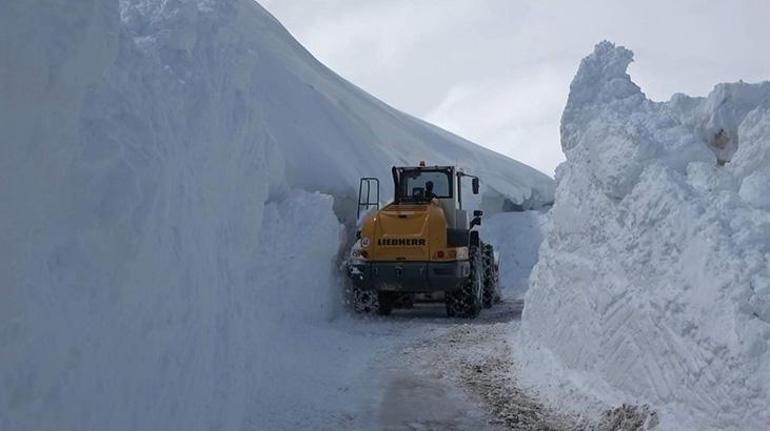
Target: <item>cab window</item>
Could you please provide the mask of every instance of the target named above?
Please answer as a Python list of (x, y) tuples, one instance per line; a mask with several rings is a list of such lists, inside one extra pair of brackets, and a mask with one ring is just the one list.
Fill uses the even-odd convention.
[(401, 188), (402, 196), (409, 198), (420, 198), (426, 195), (428, 188), (428, 182), (432, 182), (432, 189), (433, 197), (440, 198), (452, 198), (451, 176), (449, 172), (444, 170), (404, 170), (401, 175)]

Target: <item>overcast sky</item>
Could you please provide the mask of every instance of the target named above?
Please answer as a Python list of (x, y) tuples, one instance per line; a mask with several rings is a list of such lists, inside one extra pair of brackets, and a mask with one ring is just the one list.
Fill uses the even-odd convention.
[(327, 66), (388, 104), (535, 167), (550, 175), (563, 158), (559, 142), (559, 121), (571, 81), (581, 58), (590, 53), (597, 42), (607, 39), (632, 49), (636, 56), (629, 73), (652, 100), (668, 100), (674, 92), (706, 96), (715, 83), (727, 81), (758, 81), (770, 78), (770, 1), (601, 1), (429, 0), (260, 0), (261, 4), (277, 17), (299, 41)]

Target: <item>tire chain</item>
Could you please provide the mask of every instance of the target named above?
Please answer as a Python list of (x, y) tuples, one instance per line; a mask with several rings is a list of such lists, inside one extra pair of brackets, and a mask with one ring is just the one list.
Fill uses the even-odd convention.
[(494, 262), (494, 250), (492, 245), (488, 244), (483, 244), (483, 264), (484, 268), (483, 287), (484, 285), (483, 294), (484, 307), (488, 308), (491, 307), (495, 300), (496, 286), (498, 281), (495, 273)]
[[(478, 316), (478, 311), (473, 309), (482, 305), (477, 303), (477, 296), (475, 291), (474, 281), (477, 277), (478, 266), (482, 261), (478, 255), (478, 249), (474, 248), (471, 252), (472, 260), (469, 277), (462, 287), (460, 291), (455, 293), (449, 294), (447, 298), (447, 314), (451, 317), (459, 317), (472, 318)], [(478, 287), (483, 289), (483, 285)]]

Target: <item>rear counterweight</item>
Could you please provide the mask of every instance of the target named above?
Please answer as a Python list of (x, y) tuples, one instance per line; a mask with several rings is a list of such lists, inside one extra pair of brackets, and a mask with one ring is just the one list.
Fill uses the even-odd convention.
[(414, 293), (446, 291), (452, 291), (460, 289), (470, 273), (470, 265), (467, 261), (437, 262), (369, 262), (352, 264), (349, 269), (349, 275), (355, 286), (361, 289), (368, 290), (404, 292)]

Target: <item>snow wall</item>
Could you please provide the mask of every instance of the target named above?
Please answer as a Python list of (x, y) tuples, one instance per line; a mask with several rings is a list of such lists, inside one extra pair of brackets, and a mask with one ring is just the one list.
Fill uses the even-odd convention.
[(504, 298), (509, 299), (518, 299), (523, 297), (529, 287), (529, 278), (532, 270), (538, 260), (539, 249), (543, 239), (543, 230), (549, 218), (549, 213), (545, 210), (536, 211), (532, 210), (520, 212), (503, 212), (484, 219), (480, 229), (482, 238), (493, 245), (498, 255), (501, 287)]
[(29, 0), (0, 2), (0, 303), (0, 430), (170, 429), (270, 429), (283, 422), (265, 422), (268, 415), (292, 414), (291, 391), (302, 392), (294, 371), (313, 370), (313, 357), (285, 354), (339, 309), (339, 280), (334, 266), (343, 233), (341, 225), (361, 175), (380, 175), (387, 182), (390, 163), (467, 161), (468, 169), (483, 168), (488, 199), (532, 206), (552, 200), (553, 181), (539, 172), (396, 111), (339, 78), (311, 57), (269, 14), (251, 0), (102, 1)]
[(719, 84), (706, 99), (676, 94), (666, 104), (649, 101), (626, 72), (633, 52), (604, 41), (579, 66), (562, 119), (561, 138), (567, 161), (558, 168), (556, 200), (526, 300), (519, 357), (529, 382), (545, 386), (544, 393), (556, 403), (571, 404), (582, 398), (585, 403), (612, 406), (625, 402), (651, 404), (661, 414), (661, 430), (770, 429), (770, 200), (770, 82)]

